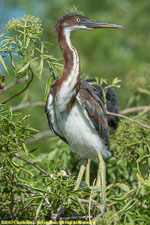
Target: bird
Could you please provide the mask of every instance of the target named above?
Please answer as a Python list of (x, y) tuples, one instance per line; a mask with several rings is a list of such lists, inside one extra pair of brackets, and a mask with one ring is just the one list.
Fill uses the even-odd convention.
[(49, 94), (47, 98), (45, 109), (50, 128), (53, 133), (58, 136), (70, 146), (73, 152), (74, 152), (82, 159), (80, 169), (74, 190), (78, 190), (84, 173), (90, 159), (91, 160), (98, 159), (97, 181), (96, 185), (100, 187), (101, 195), (101, 203), (102, 215), (104, 214), (106, 207), (106, 172), (105, 163), (103, 158), (107, 158), (111, 156), (109, 141), (109, 134), (108, 119), (106, 113), (104, 98), (103, 98), (98, 89), (85, 80), (80, 78), (80, 59), (76, 48), (72, 45), (70, 37), (72, 31), (81, 30), (91, 30), (99, 28), (122, 28), (122, 26), (117, 24), (87, 18), (87, 17), (80, 13), (76, 12), (66, 14), (59, 19), (56, 24), (56, 30), (59, 44), (64, 60), (64, 66), (62, 74), (52, 82)]

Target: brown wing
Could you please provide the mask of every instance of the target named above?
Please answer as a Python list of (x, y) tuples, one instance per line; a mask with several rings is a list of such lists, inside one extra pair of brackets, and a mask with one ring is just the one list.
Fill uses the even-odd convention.
[(104, 142), (105, 144), (109, 146), (109, 135), (108, 126), (108, 122), (104, 105), (104, 102), (102, 96), (100, 96), (98, 91), (97, 90), (97, 89), (90, 85), (85, 81), (81, 80), (81, 84), (80, 89), (78, 93), (77, 98), (80, 104), (86, 109), (88, 116), (90, 120), (94, 126), (97, 132)]

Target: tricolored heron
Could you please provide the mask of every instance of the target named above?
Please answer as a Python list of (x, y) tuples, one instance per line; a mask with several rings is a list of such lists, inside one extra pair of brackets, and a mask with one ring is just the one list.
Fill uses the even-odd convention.
[(72, 150), (82, 158), (82, 162), (76, 183), (75, 190), (78, 189), (87, 164), (89, 160), (98, 158), (99, 162), (97, 177), (97, 185), (101, 187), (103, 213), (106, 205), (105, 186), (105, 164), (103, 158), (111, 157), (111, 153), (109, 149), (109, 139), (108, 122), (105, 107), (104, 100), (97, 89), (84, 80), (80, 79), (80, 59), (77, 50), (71, 45), (70, 35), (73, 30), (90, 30), (98, 28), (122, 28), (121, 25), (90, 19), (81, 14), (75, 13), (70, 13), (60, 18), (56, 25), (56, 29), (58, 37), (58, 41), (64, 58), (64, 69), (62, 75), (52, 83), (46, 105), (46, 111), (49, 124), (52, 131), (68, 144), (71, 146)]

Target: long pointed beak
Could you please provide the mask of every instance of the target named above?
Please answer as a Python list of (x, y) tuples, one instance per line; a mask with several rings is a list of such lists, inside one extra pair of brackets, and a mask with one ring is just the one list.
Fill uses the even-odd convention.
[(123, 28), (123, 26), (118, 24), (109, 23), (107, 22), (101, 21), (90, 19), (85, 19), (83, 23), (83, 25), (90, 29), (90, 28), (94, 28), (92, 29), (97, 28)]

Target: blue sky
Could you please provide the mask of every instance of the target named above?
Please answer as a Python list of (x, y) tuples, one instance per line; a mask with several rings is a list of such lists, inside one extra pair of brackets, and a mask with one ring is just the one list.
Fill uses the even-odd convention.
[[(26, 11), (22, 9), (18, 8), (11, 8), (11, 9), (5, 5), (5, 8), (2, 2), (1, 0), (0, 3), (0, 16), (1, 14), (0, 19), (0, 34), (5, 33), (6, 33), (6, 30), (4, 28), (8, 21), (13, 17), (20, 17), (24, 15), (25, 13), (26, 15)], [(4, 71), (3, 70), (3, 68), (1, 64), (0, 65), (0, 72)], [(0, 40), (1, 42), (3, 38), (1, 38)]]
[(3, 33), (4, 31), (4, 29), (3, 29), (5, 25), (8, 21), (9, 20), (13, 17), (19, 17), (24, 15), (25, 13), (26, 15), (26, 11), (22, 9), (18, 8), (14, 8), (12, 9), (11, 7), (11, 9), (5, 5), (5, 8), (2, 2), (1, 0), (0, 3), (0, 15), (1, 15), (0, 19), (1, 17), (0, 22), (0, 33)]

